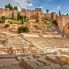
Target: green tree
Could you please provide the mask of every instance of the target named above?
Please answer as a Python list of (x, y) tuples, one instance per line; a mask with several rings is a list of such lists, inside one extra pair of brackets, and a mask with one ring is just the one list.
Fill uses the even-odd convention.
[(26, 22), (26, 16), (22, 16), (24, 15), (20, 16), (20, 19), (23, 25), (24, 22)]
[(21, 19), (20, 18), (20, 13), (18, 13), (17, 16), (17, 20)]
[(8, 5), (5, 5), (5, 8), (10, 8), (8, 9), (13, 10), (13, 6), (9, 3)]
[(22, 19), (21, 18), (22, 24), (24, 23), (24, 19), (23, 18), (24, 18), (22, 14)]
[(49, 11), (47, 8), (46, 12), (48, 13)]
[(27, 18), (28, 17), (24, 16), (23, 17), (24, 22), (26, 22)]
[(6, 18), (4, 17), (6, 16), (2, 16), (1, 18), (1, 22), (4, 23)]
[(13, 7), (9, 2), (8, 7), (10, 10), (13, 10)]
[(14, 10), (18, 10), (18, 7), (16, 6), (14, 6)]
[(67, 13), (66, 15), (68, 16), (69, 14)]
[(11, 4), (10, 6), (10, 2), (8, 5), (8, 8), (10, 8)]
[(1, 19), (5, 19), (5, 16), (2, 16)]
[(5, 8), (8, 8), (7, 4), (6, 6), (5, 4)]
[(59, 16), (61, 16), (61, 11), (59, 11)]
[(51, 28), (53, 25), (53, 23), (51, 19), (47, 18), (43, 18), (43, 22), (46, 24), (48, 28)]
[(18, 13), (17, 18), (18, 21), (19, 19), (22, 23), (22, 25), (25, 21), (26, 23), (26, 16), (20, 15), (20, 13)]
[(18, 33), (25, 33), (29, 32), (29, 31), (28, 27), (22, 27), (22, 26), (18, 28)]

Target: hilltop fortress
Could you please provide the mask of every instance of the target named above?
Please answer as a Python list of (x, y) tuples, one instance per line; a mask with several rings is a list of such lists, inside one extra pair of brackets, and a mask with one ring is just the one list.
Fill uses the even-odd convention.
[(17, 19), (17, 16), (19, 12), (21, 16), (22, 15), (25, 16), (30, 20), (37, 20), (37, 18), (40, 22), (42, 19), (42, 18), (47, 17), (50, 19), (54, 20), (57, 24), (61, 32), (65, 34), (69, 34), (69, 16), (67, 15), (63, 15), (59, 16), (55, 13), (57, 12), (53, 12), (49, 13), (48, 12), (44, 13), (41, 11), (41, 8), (35, 8), (35, 10), (23, 9), (20, 10), (22, 11), (15, 10), (11, 10), (7, 8), (3, 9), (5, 8), (0, 8), (0, 17), (4, 16), (8, 18), (12, 18), (14, 16), (15, 19)]

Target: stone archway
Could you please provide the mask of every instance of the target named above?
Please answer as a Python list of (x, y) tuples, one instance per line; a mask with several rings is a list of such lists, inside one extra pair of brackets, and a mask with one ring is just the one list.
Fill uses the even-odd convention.
[(63, 27), (64, 34), (69, 34), (69, 23), (67, 24)]

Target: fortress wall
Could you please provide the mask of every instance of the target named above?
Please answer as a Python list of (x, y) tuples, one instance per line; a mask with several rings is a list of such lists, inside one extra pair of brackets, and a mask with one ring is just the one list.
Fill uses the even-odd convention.
[(61, 32), (63, 32), (62, 21), (62, 16), (57, 16), (57, 20), (58, 26)]
[(25, 9), (21, 9), (20, 14), (22, 15), (26, 15), (26, 10)]
[(54, 12), (52, 12), (51, 15), (51, 19), (56, 20), (57, 18), (57, 14)]
[(63, 16), (65, 15), (61, 16), (57, 16), (57, 21), (59, 28), (61, 31), (62, 32), (64, 32), (64, 28), (69, 22), (69, 16)]
[(0, 17), (4, 16), (8, 18), (13, 18), (11, 17), (17, 18), (18, 11), (14, 10), (9, 10), (8, 8), (6, 9), (0, 9)]
[(63, 25), (63, 30), (65, 34), (69, 34), (69, 16), (63, 16), (63, 23), (62, 27)]
[(17, 19), (18, 13), (18, 11), (16, 10), (14, 10), (14, 18)]
[(28, 10), (27, 8), (26, 13), (26, 17), (30, 19), (31, 18), (31, 14), (32, 14), (31, 10)]
[(63, 26), (64, 26), (68, 24), (69, 22), (69, 16), (62, 16), (63, 20), (63, 24), (62, 22)]
[(51, 20), (51, 13), (46, 13), (46, 17), (50, 18)]
[[(0, 16), (6, 16), (6, 17), (11, 18), (12, 17), (12, 14), (14, 14), (14, 18), (16, 18), (17, 17), (18, 12), (20, 13), (20, 15), (24, 15), (25, 16), (26, 15), (29, 19), (37, 19), (38, 18), (39, 20), (42, 20), (42, 18), (44, 18), (44, 17), (48, 17), (48, 18), (53, 19), (55, 20), (56, 19), (56, 16), (57, 16), (55, 12), (52, 12), (52, 13), (43, 13), (40, 8), (35, 8), (36, 9), (31, 11), (31, 10), (28, 10), (28, 9), (21, 9), (21, 11), (16, 11), (16, 10), (9, 10), (8, 8), (7, 9), (2, 9), (0, 8), (0, 12), (1, 13)], [(13, 13), (14, 12), (14, 13)]]

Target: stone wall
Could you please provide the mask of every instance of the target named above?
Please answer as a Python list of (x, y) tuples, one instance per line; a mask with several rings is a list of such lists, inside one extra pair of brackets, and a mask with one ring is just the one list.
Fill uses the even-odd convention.
[(30, 19), (35, 19), (42, 20), (42, 18), (47, 17), (51, 19), (52, 19), (56, 20), (57, 14), (55, 12), (49, 13), (45, 12), (44, 14), (41, 10), (41, 8), (35, 8), (34, 10), (24, 9), (23, 8), (20, 12), (21, 15), (25, 15)]
[(58, 26), (61, 32), (63, 32), (62, 21), (62, 16), (57, 16), (57, 20)]
[(51, 19), (56, 20), (57, 19), (57, 15), (56, 12), (52, 12), (51, 15)]
[(20, 15), (24, 15), (25, 16), (26, 14), (27, 18), (31, 19), (35, 19), (42, 20), (42, 18), (47, 17), (51, 19), (52, 19), (56, 20), (56, 16), (57, 16), (55, 12), (49, 13), (45, 12), (44, 14), (41, 10), (41, 8), (36, 8), (33, 10), (25, 9), (21, 9), (21, 11), (14, 10), (10, 10), (7, 8), (8, 9), (3, 8), (5, 9), (1, 8), (0, 9), (0, 14), (1, 12), (0, 16), (4, 16), (10, 18), (12, 18), (13, 14), (15, 19), (16, 17), (17, 19), (17, 15), (19, 11)]
[(57, 21), (59, 28), (60, 29), (62, 33), (68, 33), (69, 31), (66, 30), (69, 30), (67, 27), (69, 26), (67, 26), (69, 23), (69, 16), (62, 15), (64, 16), (57, 16)]
[(6, 9), (1, 9), (0, 7), (0, 17), (4, 16), (8, 18), (12, 18), (13, 17), (17, 19), (17, 17), (18, 11), (16, 10), (9, 10), (8, 8)]

